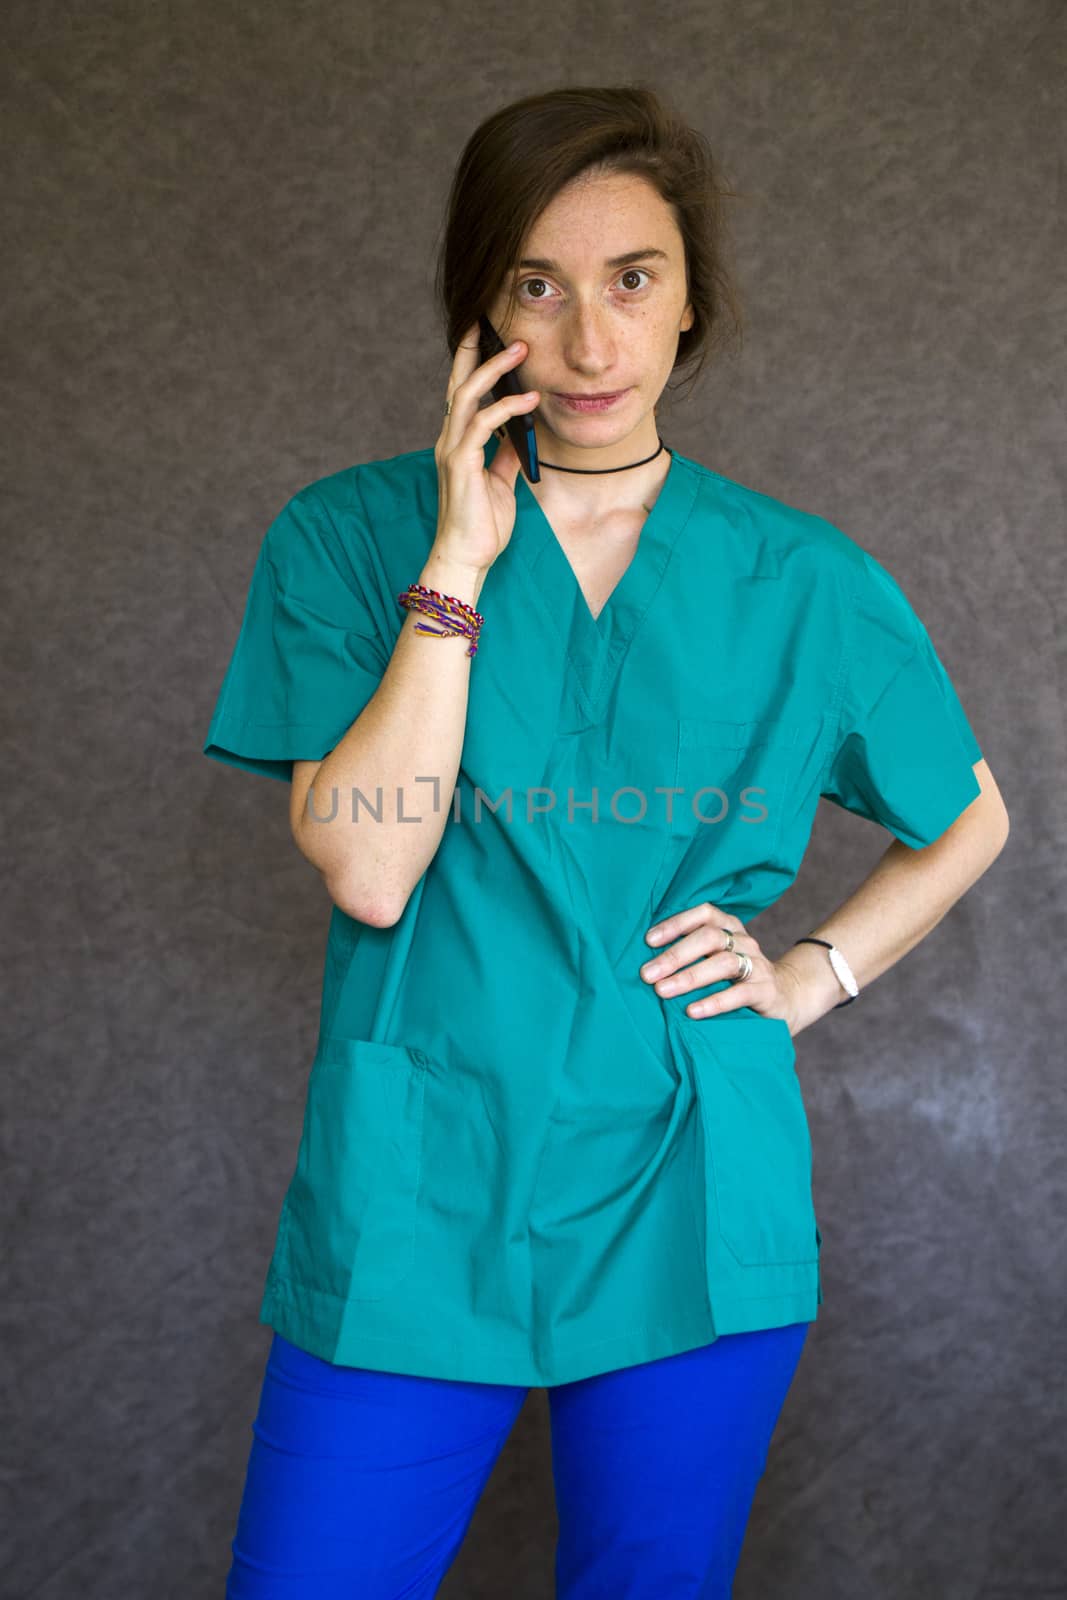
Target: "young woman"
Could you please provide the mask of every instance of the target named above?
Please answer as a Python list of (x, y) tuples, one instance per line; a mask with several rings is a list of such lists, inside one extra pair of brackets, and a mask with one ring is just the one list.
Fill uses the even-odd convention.
[[(559, 1528), (555, 1575), (559, 1600), (728, 1596), (769, 1442), (821, 1297), (809, 1134), (792, 1040), (911, 950), (998, 855), (1007, 816), (968, 720), (921, 621), (888, 570), (840, 529), (672, 451), (658, 435), (656, 405), (672, 373), (711, 348), (736, 307), (724, 262), (723, 192), (707, 144), (645, 88), (570, 88), (507, 105), (475, 131), (455, 172), (439, 279), (453, 361), (436, 445), (334, 472), (296, 492), (266, 533), (205, 753), (291, 784), (291, 829), (333, 899), (319, 1029), (297, 1162), (285, 1197), (260, 1316), (273, 1329), (226, 1592), (232, 1597), (432, 1597), (456, 1554), (485, 1483), (531, 1385), (548, 1389)], [(813, 932), (772, 960), (748, 926), (796, 877), (820, 796), (887, 827), (896, 839), (869, 879)], [(532, 415), (541, 475), (528, 482), (504, 423)], [(477, 348), (483, 313), (509, 347), (486, 361)], [(495, 400), (490, 391), (510, 370), (524, 392)]]

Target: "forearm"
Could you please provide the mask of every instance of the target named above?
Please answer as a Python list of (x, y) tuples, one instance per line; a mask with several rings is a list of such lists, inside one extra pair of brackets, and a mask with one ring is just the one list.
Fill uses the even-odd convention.
[[(383, 907), (396, 916), (437, 852), (450, 811), (465, 732), (471, 667), (477, 659), (466, 654), (471, 640), (463, 636), (433, 638), (415, 631), (415, 621), (441, 627), (432, 617), (411, 609), (406, 615), (379, 689), (317, 770), (299, 824), (297, 843), (323, 875), (334, 899), (358, 919), (370, 907), (377, 919)], [(476, 607), (485, 572), (456, 566), (431, 553), (417, 581)], [(354, 813), (352, 795), (356, 788), (365, 796)]]
[[(831, 915), (810, 931), (838, 947), (844, 954), (862, 990), (921, 942), (993, 861), (1007, 839), (1007, 829), (996, 805), (976, 801), (940, 838), (918, 851), (895, 839), (868, 877)], [(847, 998), (821, 945), (801, 944), (789, 948), (774, 964), (788, 997), (789, 1025), (794, 1036)]]

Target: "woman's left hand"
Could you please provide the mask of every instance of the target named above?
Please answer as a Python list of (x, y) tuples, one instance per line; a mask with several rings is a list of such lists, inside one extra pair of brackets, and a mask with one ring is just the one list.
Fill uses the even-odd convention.
[[(653, 924), (663, 934), (659, 941), (650, 941), (657, 953), (639, 968), (642, 978), (653, 985), (658, 995), (674, 997), (725, 979), (735, 980), (739, 967), (738, 953), (749, 956), (753, 966), (749, 976), (717, 994), (687, 1004), (686, 1011), (690, 1017), (703, 1017), (746, 1006), (767, 1017), (784, 1020), (793, 1032), (790, 1004), (790, 976), (762, 953), (757, 939), (746, 930), (740, 919), (707, 901)], [(726, 929), (733, 935), (733, 950), (726, 949)]]

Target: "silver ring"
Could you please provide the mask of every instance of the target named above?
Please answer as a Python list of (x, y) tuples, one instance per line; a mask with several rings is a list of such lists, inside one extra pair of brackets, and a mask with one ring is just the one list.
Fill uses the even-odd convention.
[(734, 948), (734, 940), (732, 931), (726, 928), (722, 928), (721, 930), (726, 936), (726, 943), (723, 948), (726, 951), (732, 951)]
[(738, 982), (743, 981), (749, 977), (753, 969), (753, 964), (751, 959), (747, 954), (738, 951), (739, 966), (739, 970), (734, 982)]

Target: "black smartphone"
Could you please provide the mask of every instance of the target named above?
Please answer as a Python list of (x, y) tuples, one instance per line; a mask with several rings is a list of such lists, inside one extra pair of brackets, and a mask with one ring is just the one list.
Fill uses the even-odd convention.
[[(510, 439), (517, 453), (522, 471), (529, 482), (535, 483), (540, 481), (535, 428), (531, 411), (509, 417), (505, 425)], [(480, 337), (480, 361), (484, 363), (503, 350), (505, 346), (486, 316), (479, 317)], [(525, 392), (514, 368), (508, 368), (491, 390), (493, 398), (497, 400)]]

